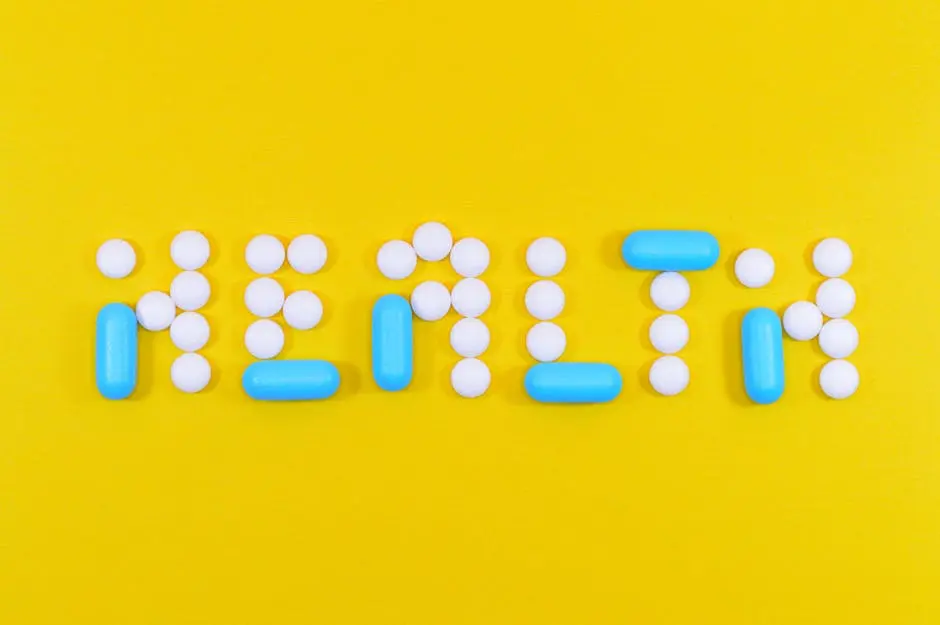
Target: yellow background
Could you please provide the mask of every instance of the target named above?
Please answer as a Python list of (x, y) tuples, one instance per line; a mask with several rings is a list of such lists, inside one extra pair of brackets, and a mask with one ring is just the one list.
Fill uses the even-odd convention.
[[(940, 226), (940, 5), (931, 0), (453, 2), (449, 1), (234, 2), (182, 0), (152, 2), (7, 0), (0, 4), (0, 356), (0, 622), (12, 625), (287, 624), (936, 624), (940, 614), (940, 397), (937, 386), (937, 249)], [(373, 262), (378, 245), (432, 218), (490, 244), (493, 345), (485, 357), (495, 377), (485, 399), (460, 401), (449, 388), (448, 330), (455, 317), (416, 328), (417, 377), (408, 393), (380, 394), (369, 373), (369, 304), (386, 291), (406, 293), (421, 279), (455, 280), (446, 264), (424, 265), (404, 284), (381, 279)], [(246, 363), (243, 246), (256, 233), (316, 233), (329, 242), (330, 265), (319, 275), (278, 274), (289, 288), (312, 288), (324, 298), (327, 317), (315, 331), (290, 334), (285, 356), (333, 359), (345, 376), (339, 396), (329, 402), (279, 405), (248, 402), (238, 384)], [(174, 271), (167, 249), (173, 234), (188, 227), (206, 231), (214, 247), (210, 266), (213, 385), (198, 397), (176, 393), (167, 377), (175, 352), (166, 333), (142, 335), (141, 382), (132, 401), (108, 403), (93, 385), (93, 322), (99, 306), (168, 287)], [(742, 310), (810, 297), (820, 280), (807, 261), (813, 242), (840, 235), (853, 245), (857, 262), (848, 276), (858, 293), (860, 391), (845, 403), (825, 400), (815, 382), (824, 359), (815, 344), (786, 343), (787, 391), (771, 408), (747, 405), (742, 390), (737, 335)], [(690, 276), (691, 387), (678, 398), (659, 398), (647, 388), (650, 276), (624, 268), (617, 250), (626, 231), (646, 227), (703, 228), (717, 234), (724, 249), (717, 269)], [(566, 360), (608, 360), (624, 372), (624, 392), (612, 405), (545, 408), (523, 396), (526, 268), (524, 246), (540, 234), (561, 237), (571, 260), (559, 280), (568, 296)], [(772, 252), (778, 275), (768, 289), (748, 291), (732, 281), (733, 255), (753, 245)], [(133, 240), (142, 261), (130, 279), (106, 280), (94, 269), (95, 248), (111, 236)]]

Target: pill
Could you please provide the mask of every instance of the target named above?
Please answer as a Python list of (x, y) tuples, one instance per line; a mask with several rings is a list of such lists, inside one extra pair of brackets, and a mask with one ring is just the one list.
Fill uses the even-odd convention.
[(277, 401), (291, 401), (327, 399), (336, 393), (340, 384), (340, 374), (336, 367), (330, 362), (319, 360), (272, 360), (253, 363), (246, 368), (242, 377), (242, 387), (249, 397), (256, 400)]
[(178, 233), (173, 239), (170, 246), (170, 254), (173, 261), (180, 269), (191, 271), (198, 270), (206, 264), (210, 255), (210, 244), (207, 238), (201, 232), (189, 230)]
[(476, 398), (482, 396), (489, 387), (491, 380), (491, 374), (486, 364), (475, 358), (464, 358), (455, 365), (451, 373), (451, 380), (452, 388), (463, 398)]
[(99, 312), (96, 321), (96, 353), (95, 357), (96, 385), (101, 395), (107, 399), (117, 400), (127, 398), (135, 389), (137, 380), (138, 335), (137, 320), (134, 312), (128, 305), (117, 303), (106, 304)]
[(452, 304), (456, 312), (463, 317), (477, 317), (481, 315), (489, 308), (491, 301), (491, 295), (488, 287), (484, 282), (476, 278), (466, 278), (459, 281), (452, 290)]
[(782, 396), (784, 389), (784, 368), (781, 321), (773, 310), (766, 308), (757, 308), (749, 311), (744, 317), (742, 324), (742, 355), (745, 390), (750, 399), (759, 404), (769, 404), (775, 402)]
[(136, 317), (143, 328), (150, 331), (162, 331), (169, 327), (176, 315), (176, 308), (174, 302), (168, 294), (158, 291), (151, 291), (141, 297), (136, 306)]
[(203, 348), (208, 342), (210, 335), (210, 327), (204, 316), (197, 312), (183, 312), (174, 319), (170, 326), (170, 337), (174, 345), (183, 352), (194, 352)]
[(816, 297), (816, 304), (825, 316), (832, 318), (840, 318), (849, 314), (854, 308), (856, 301), (856, 295), (853, 287), (846, 280), (839, 278), (831, 278), (822, 283), (817, 290)]
[(477, 238), (465, 238), (460, 240), (454, 245), (450, 255), (450, 261), (453, 268), (459, 275), (468, 278), (475, 278), (482, 274), (488, 267), (490, 260), (490, 255), (487, 245)]
[(650, 290), (651, 299), (656, 307), (667, 312), (673, 312), (681, 309), (686, 305), (690, 297), (690, 286), (686, 278), (679, 273), (671, 272), (665, 272), (656, 276), (652, 282)]
[(820, 373), (820, 387), (828, 397), (839, 400), (848, 398), (857, 391), (859, 384), (859, 374), (857, 369), (850, 361), (838, 359), (829, 362), (823, 367)]
[(398, 295), (386, 295), (379, 298), (373, 306), (372, 317), (372, 367), (374, 380), (381, 389), (388, 391), (401, 391), (411, 383), (413, 372), (413, 321), (411, 307), (406, 299)]
[(263, 234), (255, 237), (248, 243), (245, 254), (246, 262), (255, 273), (263, 275), (273, 274), (280, 269), (284, 262), (286, 253), (283, 245), (279, 239), (273, 235)]
[(544, 403), (599, 403), (613, 401), (619, 394), (622, 387), (622, 378), (618, 370), (611, 365), (602, 363), (555, 363), (539, 363), (530, 368), (526, 374), (524, 382), (525, 390), (531, 399)]
[(450, 334), (450, 344), (456, 353), (466, 358), (475, 358), (483, 354), (489, 346), (490, 340), (490, 331), (484, 322), (475, 318), (464, 318), (457, 321), (452, 328)]
[(740, 283), (749, 288), (759, 288), (768, 285), (775, 274), (775, 263), (770, 254), (760, 249), (752, 248), (744, 251), (737, 257), (734, 268), (735, 274)]
[(837, 278), (848, 272), (852, 265), (853, 255), (850, 246), (844, 241), (838, 238), (826, 238), (816, 245), (813, 252), (813, 264), (817, 271), (824, 276), (831, 278)]
[(790, 305), (785, 311), (783, 317), (783, 326), (787, 334), (796, 341), (807, 341), (817, 337), (823, 325), (823, 315), (817, 306), (807, 301), (799, 301)]
[(244, 298), (247, 309), (255, 316), (265, 318), (272, 317), (282, 310), (285, 300), (285, 294), (283, 288), (275, 279), (268, 277), (254, 279), (246, 288)]
[(209, 384), (211, 377), (211, 367), (208, 361), (202, 355), (195, 353), (184, 353), (175, 359), (171, 366), (171, 381), (178, 390), (188, 393), (197, 393), (201, 391)]
[(546, 278), (555, 276), (561, 272), (566, 263), (566, 249), (558, 240), (551, 237), (541, 237), (532, 242), (527, 249), (526, 256), (526, 263), (530, 271), (540, 277)]
[(847, 358), (853, 354), (859, 345), (859, 334), (857, 329), (850, 321), (843, 319), (832, 319), (824, 324), (818, 336), (821, 350), (828, 356), (835, 359), (842, 359)]
[(400, 280), (409, 277), (414, 271), (417, 264), (417, 256), (411, 245), (404, 241), (398, 240), (393, 240), (382, 245), (377, 254), (377, 264), (380, 271), (384, 276), (390, 279)]
[(541, 321), (549, 321), (561, 314), (565, 305), (565, 294), (558, 284), (549, 280), (540, 280), (530, 285), (527, 289), (525, 295), (525, 306), (530, 315)]
[(303, 234), (294, 238), (288, 246), (287, 251), (287, 260), (289, 264), (296, 272), (306, 275), (317, 273), (325, 266), (327, 259), (327, 247), (321, 238), (312, 234)]
[(283, 350), (285, 338), (283, 330), (279, 324), (269, 319), (261, 319), (252, 323), (247, 329), (245, 335), (245, 345), (251, 355), (259, 359), (268, 359), (276, 357)]
[(447, 287), (440, 282), (432, 281), (426, 281), (416, 286), (411, 295), (411, 306), (416, 316), (425, 321), (436, 321), (442, 319), (451, 308), (451, 294)]
[(654, 390), (662, 396), (675, 396), (687, 388), (690, 378), (689, 368), (681, 358), (669, 355), (661, 357), (654, 362), (649, 373), (649, 381)]
[(412, 241), (413, 247), (418, 257), (426, 261), (441, 261), (450, 254), (453, 244), (452, 232), (443, 224), (438, 222), (429, 222), (423, 224), (416, 229)]
[(171, 283), (170, 290), (170, 296), (177, 307), (185, 311), (192, 311), (200, 309), (208, 302), (211, 292), (210, 284), (202, 273), (195, 271), (183, 271), (176, 276)]
[(126, 277), (132, 272), (136, 264), (136, 254), (131, 244), (124, 240), (118, 239), (113, 239), (104, 242), (98, 249), (96, 255), (96, 263), (99, 270), (105, 277), (118, 279)]
[(554, 362), (562, 356), (566, 347), (566, 335), (563, 329), (555, 323), (549, 322), (540, 322), (531, 327), (526, 335), (526, 347), (529, 354), (536, 360), (542, 362)]
[(662, 354), (673, 354), (679, 352), (687, 345), (690, 333), (689, 328), (685, 320), (675, 314), (668, 314), (658, 317), (651, 325), (649, 331), (649, 339), (654, 348)]
[(716, 238), (707, 232), (684, 230), (643, 230), (634, 232), (626, 237), (621, 250), (622, 256), (627, 265), (634, 269), (660, 271), (694, 271), (707, 269), (715, 265), (719, 256), (719, 244)]
[(308, 330), (317, 326), (323, 318), (323, 306), (319, 297), (311, 291), (302, 290), (291, 293), (283, 303), (283, 317), (288, 326), (298, 330)]

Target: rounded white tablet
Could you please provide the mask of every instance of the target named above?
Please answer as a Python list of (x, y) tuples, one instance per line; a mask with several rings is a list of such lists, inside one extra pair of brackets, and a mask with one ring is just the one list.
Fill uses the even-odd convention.
[(203, 348), (208, 342), (210, 335), (210, 327), (204, 316), (197, 312), (183, 312), (174, 319), (170, 326), (170, 337), (174, 345), (183, 352), (194, 352)]
[(452, 386), (459, 396), (466, 398), (476, 398), (482, 396), (489, 387), (491, 380), (491, 374), (486, 364), (475, 358), (465, 358), (457, 363), (451, 373), (451, 380)]
[(475, 358), (484, 353), (490, 344), (490, 331), (484, 322), (475, 318), (464, 318), (457, 321), (452, 328), (450, 334), (450, 343), (455, 352), (466, 358)]
[(832, 319), (824, 324), (819, 334), (819, 345), (823, 352), (828, 356), (835, 359), (843, 359), (852, 355), (858, 347), (859, 341), (859, 334), (857, 329), (850, 321), (843, 319)]
[(211, 367), (206, 358), (199, 354), (193, 353), (184, 353), (175, 359), (171, 366), (171, 379), (173, 384), (178, 390), (188, 393), (197, 393), (203, 390), (209, 384), (211, 377)]
[(247, 309), (255, 316), (265, 318), (276, 315), (283, 307), (285, 300), (285, 294), (283, 288), (275, 279), (267, 277), (254, 279), (246, 288), (244, 298)]
[(210, 244), (207, 238), (201, 232), (189, 230), (181, 232), (174, 237), (170, 246), (170, 254), (173, 261), (179, 268), (188, 271), (195, 271), (204, 266), (210, 257)]
[(688, 326), (684, 319), (674, 314), (667, 314), (659, 317), (651, 324), (649, 331), (650, 342), (657, 351), (664, 354), (673, 354), (679, 352), (687, 345), (690, 334)]
[(143, 328), (150, 331), (161, 331), (168, 328), (176, 316), (176, 308), (170, 296), (164, 292), (156, 291), (151, 291), (141, 297), (136, 306), (136, 314), (138, 321)]
[(690, 297), (690, 287), (686, 278), (677, 272), (664, 272), (656, 276), (651, 284), (650, 295), (655, 306), (663, 311), (672, 312), (679, 310), (686, 305)]
[(209, 299), (211, 291), (210, 284), (202, 273), (195, 271), (183, 271), (172, 280), (170, 288), (170, 295), (177, 307), (185, 311), (197, 310), (205, 306)]
[(259, 359), (268, 359), (273, 358), (281, 352), (284, 346), (285, 335), (280, 325), (271, 319), (262, 319), (252, 323), (247, 329), (245, 335), (245, 345), (251, 355)]
[(799, 301), (792, 304), (785, 310), (782, 321), (784, 330), (793, 339), (799, 341), (807, 341), (816, 337), (822, 328), (823, 316), (818, 307), (809, 301)]
[(442, 319), (451, 308), (451, 294), (447, 287), (440, 282), (432, 281), (427, 281), (418, 285), (413, 291), (410, 299), (412, 308), (416, 316), (425, 321), (436, 321)]
[(441, 261), (450, 254), (453, 244), (452, 232), (443, 224), (438, 222), (428, 222), (418, 227), (413, 236), (413, 247), (418, 257), (427, 261)]
[(552, 277), (560, 273), (566, 264), (566, 249), (558, 240), (551, 237), (541, 237), (532, 242), (527, 249), (526, 256), (526, 262), (529, 269), (536, 275), (540, 277)]
[(491, 301), (491, 295), (488, 287), (484, 282), (476, 278), (465, 278), (457, 283), (454, 287), (451, 294), (453, 309), (463, 317), (477, 317), (481, 315), (489, 308)]
[(463, 277), (474, 278), (479, 276), (487, 269), (490, 259), (490, 254), (486, 245), (480, 240), (476, 238), (465, 238), (460, 240), (454, 245), (450, 255), (450, 262), (455, 271)]
[(96, 263), (101, 273), (108, 278), (124, 278), (132, 272), (136, 264), (136, 254), (132, 245), (123, 239), (113, 239), (105, 242), (98, 248), (96, 255)]
[(283, 317), (288, 326), (298, 330), (308, 330), (317, 326), (321, 321), (323, 314), (323, 307), (320, 297), (308, 290), (302, 290), (291, 293), (283, 303)]
[(531, 327), (526, 335), (526, 347), (529, 354), (536, 360), (542, 362), (553, 362), (559, 359), (565, 351), (566, 345), (566, 335), (563, 329), (555, 323), (549, 322), (540, 322)]
[(676, 356), (663, 356), (654, 362), (649, 373), (650, 382), (655, 391), (664, 396), (674, 396), (686, 389), (690, 380), (690, 373), (687, 365), (682, 359)]
[(247, 263), (254, 272), (263, 275), (273, 274), (283, 265), (285, 258), (285, 248), (279, 239), (273, 235), (263, 234), (255, 237), (249, 242), (246, 248), (245, 256)]
[(772, 280), (775, 270), (775, 263), (770, 254), (760, 249), (752, 248), (744, 251), (737, 257), (734, 268), (736, 276), (740, 283), (749, 288), (759, 288), (765, 286)]
[(857, 368), (849, 361), (840, 359), (831, 361), (824, 366), (820, 373), (820, 387), (828, 397), (839, 400), (848, 398), (855, 393), (859, 385), (859, 374)]
[(856, 301), (856, 294), (850, 283), (840, 278), (831, 278), (822, 283), (819, 287), (816, 294), (816, 303), (819, 308), (828, 318), (840, 318), (849, 314), (854, 308)]
[(817, 271), (824, 276), (831, 278), (840, 277), (850, 269), (853, 261), (853, 256), (850, 246), (844, 241), (838, 238), (826, 238), (816, 245), (813, 252), (813, 264)]
[(565, 303), (565, 294), (558, 284), (549, 280), (540, 280), (530, 285), (527, 289), (525, 295), (525, 306), (530, 315), (541, 321), (547, 321), (555, 318), (563, 311)]
[(297, 272), (305, 275), (314, 274), (323, 268), (327, 260), (327, 249), (325, 244), (319, 237), (312, 234), (303, 234), (293, 239), (287, 248), (287, 259), (290, 266)]
[(380, 271), (387, 278), (398, 280), (406, 278), (414, 272), (417, 264), (417, 256), (411, 245), (404, 241), (398, 240), (393, 240), (382, 245), (377, 254), (377, 264)]

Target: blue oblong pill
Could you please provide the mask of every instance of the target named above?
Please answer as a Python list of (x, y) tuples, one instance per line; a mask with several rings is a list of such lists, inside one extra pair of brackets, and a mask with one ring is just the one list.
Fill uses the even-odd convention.
[(99, 312), (96, 321), (96, 385), (101, 395), (107, 399), (118, 400), (127, 398), (134, 391), (137, 382), (138, 332), (136, 315), (129, 306), (119, 303), (106, 304)]
[(624, 260), (629, 267), (640, 270), (669, 271), (695, 271), (708, 269), (715, 265), (718, 260), (720, 250), (718, 240), (711, 234), (703, 231), (681, 230), (642, 230), (631, 233), (624, 240), (621, 251)]
[(330, 362), (319, 360), (271, 360), (256, 362), (247, 367), (242, 378), (243, 389), (253, 399), (275, 401), (310, 400), (327, 399), (336, 393), (340, 384), (340, 374), (336, 367)]
[(372, 366), (374, 379), (380, 388), (387, 391), (399, 391), (407, 387), (411, 382), (413, 373), (413, 322), (411, 306), (404, 297), (397, 295), (385, 295), (378, 299), (374, 305), (372, 313)]
[(530, 398), (536, 401), (546, 403), (597, 403), (613, 401), (619, 394), (622, 387), (622, 379), (618, 370), (611, 365), (602, 363), (540, 363), (530, 368), (526, 374), (524, 383), (526, 391)]
[(773, 310), (766, 308), (757, 308), (749, 311), (745, 316), (742, 323), (742, 352), (745, 389), (751, 400), (760, 404), (768, 404), (776, 402), (782, 395), (784, 390), (784, 368), (782, 327), (779, 317)]

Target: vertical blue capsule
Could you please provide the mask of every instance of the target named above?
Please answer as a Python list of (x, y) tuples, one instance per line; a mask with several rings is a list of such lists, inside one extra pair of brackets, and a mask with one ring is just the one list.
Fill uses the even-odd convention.
[(118, 400), (128, 398), (135, 388), (137, 381), (138, 333), (136, 316), (133, 310), (125, 304), (111, 303), (106, 305), (99, 311), (96, 322), (96, 384), (101, 395), (107, 399)]
[(385, 295), (377, 300), (372, 310), (372, 362), (373, 376), (378, 386), (385, 391), (401, 391), (411, 383), (413, 372), (413, 322), (411, 306), (406, 299), (398, 295)]
[(742, 323), (742, 354), (745, 389), (750, 399), (759, 404), (770, 404), (775, 402), (782, 396), (784, 389), (784, 368), (782, 327), (779, 317), (773, 310), (766, 308), (757, 308), (749, 311), (745, 316)]

